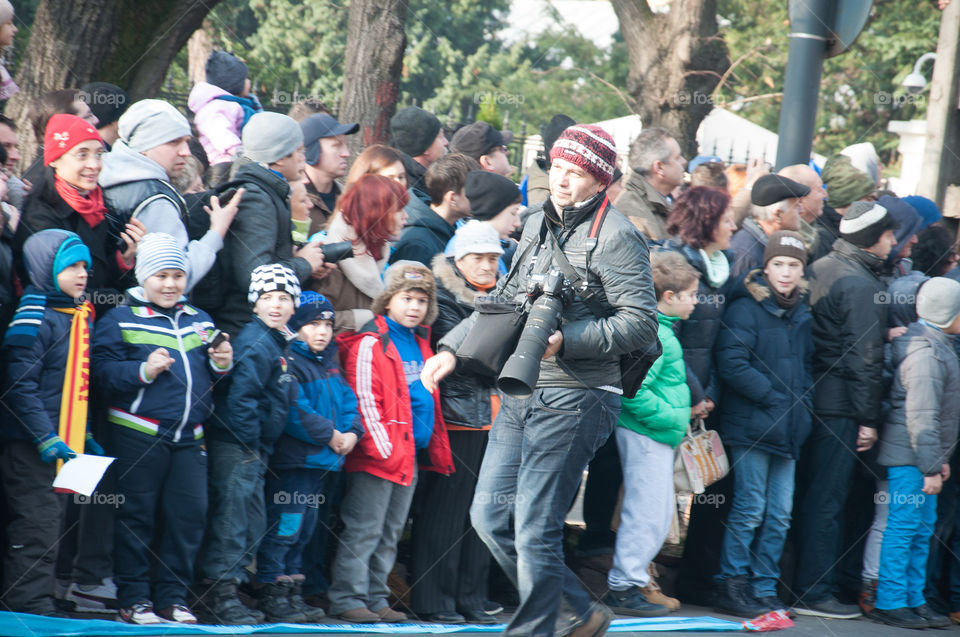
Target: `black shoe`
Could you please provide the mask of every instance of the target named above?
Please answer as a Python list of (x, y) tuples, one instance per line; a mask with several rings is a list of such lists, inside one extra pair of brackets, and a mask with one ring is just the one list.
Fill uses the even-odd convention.
[(638, 588), (634, 586), (623, 591), (609, 590), (602, 601), (609, 609), (619, 614), (641, 617), (652, 617), (668, 615), (671, 611), (665, 606), (652, 603), (645, 598)]
[(487, 625), (499, 623), (496, 617), (486, 612), (482, 609), (458, 609), (458, 611), (463, 617), (466, 623), (471, 624), (483, 624)]
[(440, 612), (419, 616), (422, 621), (440, 624), (462, 624), (466, 622), (465, 617), (462, 615), (454, 611), (440, 611)]
[(307, 621), (307, 616), (292, 606), (289, 597), (293, 583), (288, 580), (283, 580), (273, 583), (265, 584), (259, 592), (258, 608), (266, 615), (268, 622), (285, 623), (299, 623)]
[(302, 596), (302, 581), (293, 580), (288, 599), (292, 608), (305, 616), (307, 623), (314, 623), (318, 622), (325, 617), (325, 612), (321, 608), (309, 605), (304, 600)]
[(482, 605), (482, 612), (483, 612), (489, 615), (496, 615), (501, 613), (504, 611), (504, 607), (500, 603), (490, 600), (485, 600)]
[(900, 628), (919, 629), (923, 629), (928, 627), (927, 621), (922, 617), (913, 612), (910, 608), (904, 607), (903, 608), (891, 609), (887, 610), (875, 608), (869, 617), (874, 621)]
[(787, 605), (782, 602), (776, 595), (772, 596), (768, 596), (757, 598), (757, 602), (767, 610), (764, 612), (770, 612), (778, 610), (784, 611), (787, 615), (792, 617), (794, 614)]
[(719, 583), (718, 588), (713, 604), (715, 609), (726, 614), (747, 618), (753, 618), (768, 612), (766, 607), (753, 597), (749, 583), (744, 576), (736, 576)]
[(929, 604), (924, 604), (920, 606), (911, 608), (912, 612), (926, 621), (928, 628), (944, 628), (951, 626), (951, 621), (948, 616), (936, 612), (931, 608)]
[(812, 601), (798, 601), (793, 608), (794, 612), (798, 615), (810, 616), (837, 619), (855, 619), (863, 615), (859, 606), (852, 604), (844, 604), (831, 595), (823, 599)]
[(233, 582), (219, 582), (212, 585), (204, 597), (199, 600), (193, 610), (201, 623), (208, 624), (239, 625), (248, 625), (257, 624), (262, 621), (262, 614), (248, 609), (240, 600), (237, 594), (237, 584)]

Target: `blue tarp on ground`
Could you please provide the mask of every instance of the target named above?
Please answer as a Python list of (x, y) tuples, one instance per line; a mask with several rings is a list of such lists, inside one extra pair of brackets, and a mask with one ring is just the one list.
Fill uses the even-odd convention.
[[(196, 626), (169, 624), (149, 626), (136, 626), (108, 620), (73, 619), (52, 618), (19, 613), (0, 612), (0, 635), (7, 637), (80, 637), (92, 635), (113, 637), (119, 636), (166, 635), (231, 635), (308, 634), (437, 634), (460, 633), (500, 633), (505, 625), (447, 625), (414, 623), (392, 624), (268, 624), (249, 626)], [(744, 630), (742, 623), (707, 617), (669, 617), (624, 619), (615, 620), (608, 632), (666, 631), (735, 631)]]

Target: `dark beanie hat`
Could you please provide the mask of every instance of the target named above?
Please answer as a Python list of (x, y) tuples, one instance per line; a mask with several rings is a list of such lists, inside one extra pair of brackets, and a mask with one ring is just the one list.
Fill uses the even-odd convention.
[(897, 224), (893, 217), (887, 209), (875, 202), (855, 201), (849, 208), (840, 223), (839, 229), (842, 238), (852, 244), (861, 248), (868, 248), (877, 243), (881, 235), (888, 230), (897, 229)]
[(922, 229), (923, 220), (914, 208), (901, 198), (886, 195), (877, 199), (877, 203), (887, 209), (897, 224), (896, 235), (897, 243), (891, 251), (890, 258), (895, 259), (896, 255), (907, 241)]
[(118, 120), (130, 103), (129, 95), (117, 85), (103, 82), (94, 82), (83, 86), (81, 90), (82, 99), (89, 107), (99, 121), (98, 127), (103, 128)]
[(434, 114), (414, 106), (408, 106), (397, 112), (390, 120), (391, 133), (394, 147), (412, 157), (420, 155), (429, 148), (436, 138), (441, 128), (441, 124), (439, 120)]
[(548, 157), (555, 142), (562, 132), (571, 126), (576, 124), (575, 120), (564, 114), (557, 113), (553, 116), (548, 124), (545, 125), (542, 132), (542, 138), (544, 146), (544, 154)]
[(763, 261), (764, 267), (772, 259), (778, 257), (791, 257), (797, 259), (806, 265), (807, 257), (807, 252), (802, 238), (799, 233), (792, 231), (777, 231), (770, 235), (765, 249), (763, 255)]
[(300, 295), (300, 304), (293, 315), (288, 322), (288, 327), (294, 331), (298, 331), (303, 326), (316, 320), (325, 320), (333, 322), (335, 319), (335, 310), (330, 300), (326, 297), (316, 292), (310, 291), (303, 291)]
[(469, 201), (472, 217), (481, 221), (492, 219), (513, 203), (518, 203), (521, 199), (520, 189), (511, 180), (501, 175), (483, 170), (473, 170), (468, 173), (465, 184), (465, 194)]
[(211, 54), (206, 63), (206, 81), (210, 84), (215, 85), (233, 95), (239, 95), (243, 90), (248, 73), (247, 65), (231, 53), (215, 49)]

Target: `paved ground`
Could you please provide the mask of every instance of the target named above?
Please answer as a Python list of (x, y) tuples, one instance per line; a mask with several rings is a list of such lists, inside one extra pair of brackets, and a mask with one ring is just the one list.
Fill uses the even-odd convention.
[[(878, 624), (865, 619), (853, 620), (832, 620), (798, 616), (795, 628), (780, 632), (786, 637), (902, 637), (919, 633)], [(735, 617), (724, 615), (706, 608), (685, 606), (676, 614), (684, 616), (706, 616), (735, 621), (742, 621)], [(726, 633), (708, 632), (676, 632), (672, 634), (687, 636), (701, 635), (716, 637)], [(625, 632), (623, 633), (608, 633), (612, 636), (622, 636), (627, 637), (654, 634), (650, 632)], [(362, 635), (381, 635), (385, 633), (323, 633), (327, 635), (340, 635), (354, 637)], [(301, 637), (306, 633), (270, 633), (271, 637)], [(488, 632), (486, 633), (433, 633), (435, 634), (494, 635), (499, 633)], [(943, 629), (939, 634), (957, 633), (959, 626)], [(394, 637), (413, 637), (413, 633), (389, 633)], [(93, 633), (84, 633), (85, 637), (92, 637)], [(0, 634), (4, 633), (0, 626)], [(931, 635), (938, 633), (927, 633)]]

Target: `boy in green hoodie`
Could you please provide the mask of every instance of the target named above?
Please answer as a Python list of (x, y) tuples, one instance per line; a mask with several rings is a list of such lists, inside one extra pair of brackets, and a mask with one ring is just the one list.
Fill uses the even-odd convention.
[(635, 397), (622, 399), (622, 408), (615, 432), (623, 473), (624, 492), (613, 565), (608, 575), (609, 592), (603, 601), (616, 613), (637, 616), (659, 616), (679, 608), (679, 602), (662, 594), (647, 571), (667, 536), (672, 521), (674, 502), (673, 479), (674, 449), (683, 439), (691, 417), (691, 400), (681, 346), (674, 332), (674, 323), (689, 317), (697, 302), (699, 274), (678, 252), (651, 253), (651, 266), (658, 304), (658, 336), (664, 349), (661, 357), (654, 363)]

